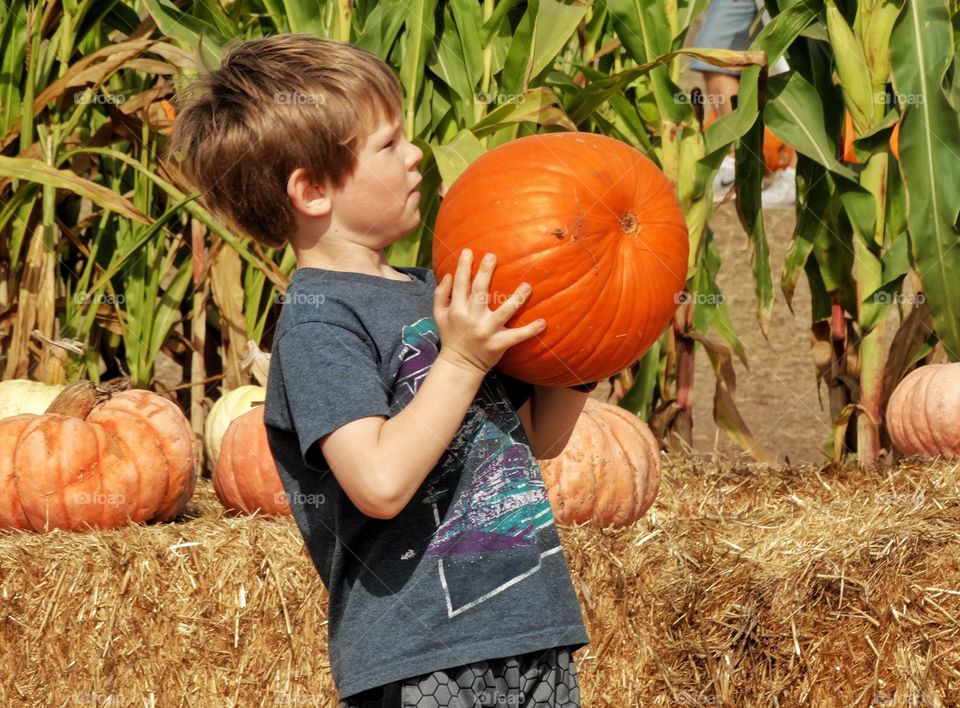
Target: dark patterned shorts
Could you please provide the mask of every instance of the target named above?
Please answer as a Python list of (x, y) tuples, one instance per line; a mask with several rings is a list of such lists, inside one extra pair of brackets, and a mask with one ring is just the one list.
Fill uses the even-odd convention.
[(530, 708), (580, 708), (580, 691), (575, 661), (566, 646), (516, 656), (480, 661), (386, 684), (340, 700), (339, 708), (485, 708), (489, 707)]

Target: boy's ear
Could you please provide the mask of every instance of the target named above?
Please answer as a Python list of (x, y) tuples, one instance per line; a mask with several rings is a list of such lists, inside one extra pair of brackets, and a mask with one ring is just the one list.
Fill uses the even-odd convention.
[(312, 182), (305, 168), (298, 168), (291, 173), (287, 183), (287, 193), (295, 209), (305, 216), (318, 217), (326, 216), (331, 212), (332, 203), (327, 185), (319, 185)]

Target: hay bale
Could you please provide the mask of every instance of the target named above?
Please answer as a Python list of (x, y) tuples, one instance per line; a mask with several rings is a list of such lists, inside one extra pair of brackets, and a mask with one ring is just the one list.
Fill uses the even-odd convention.
[(837, 467), (773, 467), (674, 457), (667, 462), (658, 503), (634, 529), (602, 531), (569, 528), (563, 538), (578, 583), (593, 642), (576, 657), (590, 689), (585, 692), (585, 706), (721, 705), (725, 706), (784, 705), (955, 705), (960, 692), (960, 543), (960, 465), (908, 462), (865, 470)]
[[(669, 705), (955, 705), (960, 692), (960, 505), (959, 464), (906, 462), (864, 470), (812, 466), (779, 468), (704, 458), (674, 457), (665, 461), (660, 498), (645, 518), (629, 529), (561, 528), (561, 535), (593, 643), (577, 654), (585, 708)], [(326, 652), (326, 596), (291, 518), (225, 518), (208, 479), (202, 479), (185, 517), (177, 522), (90, 533), (0, 533), (0, 700), (10, 705), (336, 705)]]

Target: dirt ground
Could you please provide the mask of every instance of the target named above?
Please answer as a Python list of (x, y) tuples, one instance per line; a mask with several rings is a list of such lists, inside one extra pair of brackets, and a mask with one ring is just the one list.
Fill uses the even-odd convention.
[[(770, 325), (765, 339), (755, 318), (756, 305), (748, 238), (737, 217), (733, 201), (717, 206), (710, 222), (722, 261), (717, 283), (724, 295), (735, 329), (746, 349), (749, 371), (735, 358), (737, 384), (735, 400), (744, 419), (757, 440), (782, 463), (819, 462), (823, 456), (818, 449), (830, 430), (829, 410), (820, 405), (809, 341), (810, 296), (805, 277), (801, 274), (794, 297), (792, 314), (779, 287), (779, 273), (795, 224), (794, 209), (767, 210), (764, 214), (769, 244), (774, 286), (774, 301)], [(694, 423), (694, 445), (697, 452), (717, 451), (736, 454), (740, 450), (713, 421), (712, 407), (715, 378), (708, 357), (698, 348), (696, 356)], [(821, 387), (826, 407), (826, 388)]]

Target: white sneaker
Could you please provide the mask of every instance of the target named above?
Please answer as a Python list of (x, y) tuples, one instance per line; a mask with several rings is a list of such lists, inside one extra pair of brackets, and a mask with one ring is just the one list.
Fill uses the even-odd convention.
[(735, 162), (734, 157), (728, 155), (724, 159), (713, 181), (713, 200), (714, 204), (721, 202), (727, 195), (735, 183)]
[(777, 171), (769, 185), (762, 190), (762, 207), (766, 209), (787, 208), (793, 206), (796, 200), (796, 177), (795, 168), (789, 167)]

